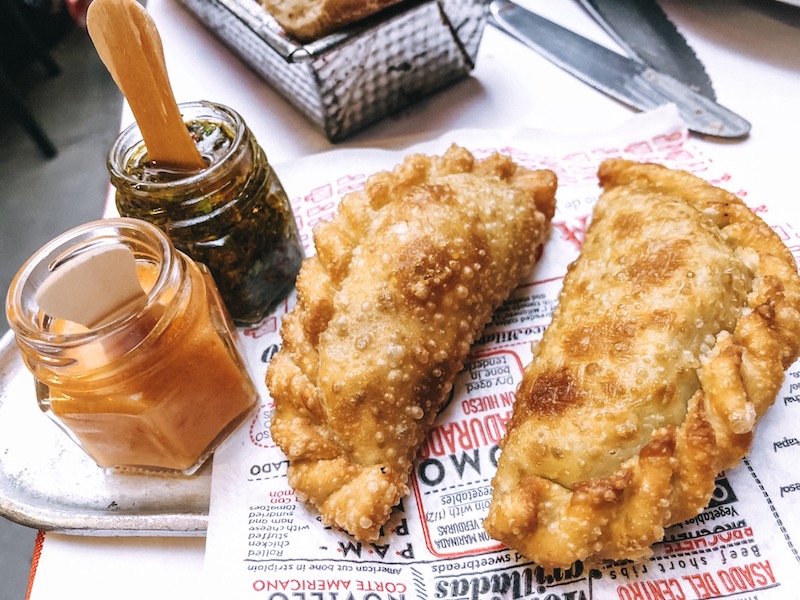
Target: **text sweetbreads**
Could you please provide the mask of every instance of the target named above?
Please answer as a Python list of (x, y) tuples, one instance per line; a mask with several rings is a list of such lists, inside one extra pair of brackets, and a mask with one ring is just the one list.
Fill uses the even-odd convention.
[(270, 433), (289, 459), (288, 480), (298, 496), (317, 507), (324, 523), (345, 530), (361, 541), (376, 540), (394, 507), (406, 492), (413, 459), (446, 399), (471, 347), (494, 311), (529, 272), (542, 251), (555, 207), (556, 176), (550, 171), (532, 171), (516, 165), (510, 158), (496, 154), (480, 162), (464, 149), (453, 145), (442, 157), (411, 155), (392, 171), (369, 176), (364, 191), (345, 195), (334, 218), (314, 228), (316, 255), (305, 260), (297, 281), (297, 303), (281, 324), (282, 347), (269, 364), (266, 382), (275, 404)]
[(800, 280), (793, 257), (775, 233), (738, 198), (689, 173), (616, 159), (602, 162), (598, 174), (604, 190), (594, 212), (579, 258), (569, 267), (553, 318), (522, 377), (493, 484), (493, 499), (485, 525), (487, 533), (545, 567), (563, 567), (578, 560), (641, 559), (651, 554), (650, 546), (663, 537), (665, 527), (697, 515), (711, 499), (717, 473), (736, 464), (749, 450), (756, 422), (773, 403), (788, 366), (797, 359), (800, 342)]

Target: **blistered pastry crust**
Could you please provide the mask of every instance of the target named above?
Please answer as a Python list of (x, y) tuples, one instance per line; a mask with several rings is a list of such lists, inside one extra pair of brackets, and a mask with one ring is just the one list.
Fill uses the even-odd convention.
[(749, 451), (756, 423), (774, 401), (787, 368), (797, 359), (800, 345), (800, 281), (794, 259), (777, 235), (735, 196), (685, 172), (622, 160), (603, 161), (598, 174), (604, 191), (598, 203), (579, 258), (569, 268), (554, 316), (522, 378), (494, 482), (493, 500), (485, 524), (487, 533), (545, 567), (564, 567), (578, 560), (641, 559), (651, 555), (651, 545), (663, 537), (665, 527), (697, 515), (710, 501), (717, 473), (736, 464)]
[(298, 495), (318, 508), (324, 523), (341, 528), (360, 540), (375, 540), (394, 507), (406, 492), (413, 458), (448, 395), (471, 346), (495, 310), (529, 272), (541, 253), (555, 207), (556, 178), (552, 172), (526, 170), (499, 153), (479, 162), (467, 150), (453, 145), (442, 157), (410, 156), (391, 172), (378, 173), (367, 179), (364, 191), (346, 195), (332, 221), (318, 225), (314, 232), (316, 255), (305, 260), (297, 281), (298, 302), (284, 318), (281, 331), (283, 345), (268, 367), (267, 384), (276, 405), (270, 432), (290, 461), (288, 480)]
[(310, 42), (347, 25), (351, 25), (392, 5), (397, 3), (401, 0), (261, 0), (261, 4), (290, 35), (303, 42)]

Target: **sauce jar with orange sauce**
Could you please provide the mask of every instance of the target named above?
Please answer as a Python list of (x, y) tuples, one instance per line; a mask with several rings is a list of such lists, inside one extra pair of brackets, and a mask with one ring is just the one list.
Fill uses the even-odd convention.
[[(236, 332), (207, 268), (175, 249), (169, 238), (158, 228), (142, 220), (121, 218), (100, 220), (74, 228), (46, 244), (23, 265), (11, 283), (6, 304), (7, 316), (25, 363), (34, 376), (38, 405), (101, 467), (114, 470), (153, 471), (193, 474), (221, 442), (254, 411), (259, 396), (237, 347)], [(93, 328), (46, 314), (37, 302), (37, 291), (54, 271), (105, 244), (122, 244), (134, 255), (137, 277), (146, 297), (139, 308), (112, 317), (110, 321)]]

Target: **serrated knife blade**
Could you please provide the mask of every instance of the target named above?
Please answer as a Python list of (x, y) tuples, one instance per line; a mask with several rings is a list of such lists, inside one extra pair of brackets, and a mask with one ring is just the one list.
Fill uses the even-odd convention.
[(490, 13), (494, 24), (572, 75), (624, 103), (640, 110), (650, 110), (669, 103), (674, 103), (690, 131), (717, 137), (738, 138), (748, 134), (751, 124), (735, 113), (693, 90), (674, 78), (656, 71), (648, 66), (614, 52), (544, 18), (508, 0), (491, 0)]
[(716, 98), (712, 83), (703, 65), (691, 47), (666, 14), (656, 0), (580, 0), (583, 6), (607, 32), (628, 54), (632, 58), (637, 59), (658, 71), (681, 81), (694, 90), (713, 100)]

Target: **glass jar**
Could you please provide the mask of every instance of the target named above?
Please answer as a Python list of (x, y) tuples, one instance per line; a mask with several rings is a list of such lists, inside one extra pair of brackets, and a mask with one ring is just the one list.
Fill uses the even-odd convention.
[(179, 172), (150, 162), (139, 128), (135, 123), (122, 132), (110, 150), (107, 163), (111, 181), (116, 189), (116, 206), (121, 215), (150, 221), (168, 234), (177, 248), (209, 267), (232, 318), (239, 326), (257, 323), (292, 289), (303, 258), (302, 246), (289, 201), (263, 150), (239, 114), (223, 105), (203, 101), (179, 104), (185, 121), (207, 165), (204, 170), (193, 172)]
[[(11, 283), (6, 302), (6, 313), (24, 361), (35, 378), (37, 400), (40, 407), (102, 468), (194, 473), (220, 443), (257, 407), (258, 394), (236, 345), (236, 332), (207, 269), (175, 249), (166, 234), (147, 222), (131, 219), (104, 219), (73, 228), (45, 245), (23, 265)], [(44, 313), (37, 301), (37, 292), (50, 273), (102, 244), (121, 244), (129, 248), (135, 257), (137, 276), (147, 296), (145, 305), (92, 329)]]

